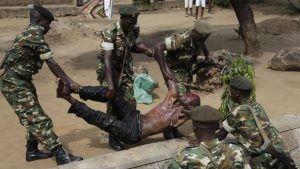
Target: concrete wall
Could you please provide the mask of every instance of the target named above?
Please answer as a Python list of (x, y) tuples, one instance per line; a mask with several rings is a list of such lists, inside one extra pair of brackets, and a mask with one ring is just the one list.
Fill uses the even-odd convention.
[[(35, 0), (0, 0), (0, 6), (25, 6), (29, 4), (33, 4), (34, 1), (37, 1)], [(66, 4), (74, 4), (72, 3), (76, 1), (74, 0), (38, 0), (42, 3), (41, 4), (45, 5), (49, 5)]]

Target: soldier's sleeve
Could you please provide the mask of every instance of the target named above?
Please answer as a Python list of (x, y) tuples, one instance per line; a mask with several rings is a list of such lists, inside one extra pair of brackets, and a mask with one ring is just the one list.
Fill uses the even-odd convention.
[(172, 159), (169, 164), (168, 169), (180, 169), (180, 164), (174, 159)]
[(226, 119), (223, 122), (223, 127), (228, 133), (232, 133), (237, 130), (237, 128), (241, 125), (241, 121), (240, 112), (242, 108), (241, 106), (240, 106), (236, 108), (231, 112), (230, 112)]
[(30, 32), (29, 36), (27, 36), (26, 40), (24, 45), (27, 47), (31, 48), (35, 53), (39, 55), (41, 60), (46, 60), (52, 57), (52, 52), (49, 46), (44, 39), (44, 37), (43, 33), (39, 30), (31, 29)]
[(169, 164), (169, 165), (168, 169), (187, 169), (188, 167), (188, 162), (187, 157), (189, 153), (190, 147), (188, 147), (184, 148), (181, 152), (179, 152), (175, 158), (173, 158)]
[(168, 37), (165, 39), (166, 49), (172, 51), (172, 50), (176, 50), (182, 46), (184, 42), (184, 38), (182, 36), (178, 35), (173, 35), (175, 36)]
[(228, 158), (229, 159), (233, 160), (233, 167), (236, 169), (250, 169), (250, 165), (248, 163), (246, 159), (246, 157), (244, 153), (242, 148), (240, 146), (233, 144), (229, 143), (231, 144), (228, 144), (229, 147), (231, 151), (230, 155), (228, 152), (225, 152), (229, 154), (227, 155), (232, 157)]
[(105, 51), (110, 51), (114, 49), (113, 37), (113, 33), (111, 28), (107, 29), (104, 29), (101, 33), (102, 39), (101, 48)]

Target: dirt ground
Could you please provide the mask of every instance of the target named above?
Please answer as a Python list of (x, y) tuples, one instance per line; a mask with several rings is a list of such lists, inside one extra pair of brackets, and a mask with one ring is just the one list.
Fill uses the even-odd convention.
[[(55, 60), (60, 64), (69, 76), (82, 85), (97, 85), (95, 69), (95, 58), (99, 50), (100, 39), (94, 36), (92, 32), (101, 30), (110, 23), (106, 19), (89, 20), (79, 17), (59, 18), (53, 30), (46, 37), (54, 53)], [(266, 67), (268, 62), (274, 53), (286, 48), (300, 46), (300, 28), (299, 31), (293, 31), (276, 35), (261, 33), (260, 38), (264, 53), (263, 57), (257, 60), (255, 81), (257, 89), (257, 100), (264, 106), (272, 120), (278, 119), (287, 114), (299, 114), (300, 104), (300, 76), (299, 72), (282, 72), (270, 70)], [(87, 124), (82, 120), (66, 113), (69, 105), (64, 101), (56, 98), (55, 89), (55, 78), (46, 66), (34, 78), (40, 102), (47, 114), (52, 118), (55, 130), (66, 149), (70, 152), (88, 158), (113, 151), (107, 146), (108, 136), (105, 132)], [(0, 169), (42, 169), (56, 166), (54, 159), (50, 159), (26, 163), (25, 158), (25, 130), (19, 123), (18, 119), (7, 102), (1, 94), (0, 99), (0, 152)], [(194, 18), (184, 16), (184, 9), (174, 9), (170, 10), (156, 11), (142, 13), (139, 19), (141, 30), (141, 38), (146, 44), (151, 45), (169, 35), (176, 32), (192, 26)], [(232, 30), (237, 27), (237, 20), (232, 9), (215, 8), (215, 15), (205, 14), (205, 19), (215, 27), (215, 31), (208, 41), (208, 47), (211, 51), (223, 49), (228, 49), (233, 52), (241, 53), (244, 49), (243, 41), (237, 39), (237, 34)], [(154, 103), (150, 105), (137, 105), (141, 112), (146, 112), (163, 99), (167, 91), (157, 64), (152, 58), (148, 58), (142, 55), (135, 55), (135, 65), (140, 64), (147, 65), (150, 75), (159, 82), (159, 86), (154, 92)], [(0, 19), (0, 51), (2, 55), (8, 49), (16, 35), (28, 24), (28, 19)], [(295, 14), (284, 6), (254, 6), (255, 18), (257, 23), (267, 19), (278, 18), (299, 20), (299, 14)], [(206, 94), (199, 93), (203, 104), (209, 104), (216, 107), (220, 105), (221, 88), (214, 93)], [(139, 145), (164, 140), (161, 134), (143, 140)], [(105, 104), (86, 102), (92, 107), (103, 111), (107, 110)], [(179, 128), (184, 134), (191, 134), (190, 122)], [(114, 20), (118, 19), (118, 15), (114, 15)]]

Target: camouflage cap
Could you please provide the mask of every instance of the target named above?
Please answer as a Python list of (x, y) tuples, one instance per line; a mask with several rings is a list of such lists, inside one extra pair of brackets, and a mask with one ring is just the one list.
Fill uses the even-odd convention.
[(37, 11), (38, 11), (39, 14), (43, 16), (46, 20), (51, 21), (55, 20), (54, 19), (54, 17), (52, 13), (47, 9), (40, 5), (34, 5), (33, 8)]
[(251, 81), (247, 78), (243, 76), (237, 76), (239, 77), (233, 78), (230, 82), (230, 86), (240, 90), (251, 90), (253, 87), (253, 85)]
[(119, 10), (120, 15), (123, 16), (133, 17), (137, 17), (140, 13), (139, 9), (135, 6), (129, 5), (125, 5), (127, 6), (121, 6)]
[(206, 36), (210, 35), (213, 31), (211, 24), (210, 25), (207, 21), (201, 20), (196, 20), (194, 25), (194, 29), (200, 34)]
[(212, 126), (215, 127), (218, 123), (223, 117), (222, 113), (216, 109), (208, 105), (204, 105), (202, 106), (197, 106), (190, 110), (182, 110), (182, 114), (183, 113), (189, 116), (190, 118), (197, 127), (208, 128)]

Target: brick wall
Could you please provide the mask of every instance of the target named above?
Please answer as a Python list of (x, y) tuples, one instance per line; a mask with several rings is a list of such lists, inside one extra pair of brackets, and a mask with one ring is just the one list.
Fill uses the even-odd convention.
[[(32, 3), (36, 0), (0, 0), (0, 6), (25, 6), (29, 4), (34, 4)], [(40, 1), (42, 5), (48, 5), (65, 4), (74, 4), (72, 3), (76, 0), (38, 0)]]

